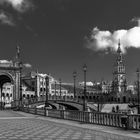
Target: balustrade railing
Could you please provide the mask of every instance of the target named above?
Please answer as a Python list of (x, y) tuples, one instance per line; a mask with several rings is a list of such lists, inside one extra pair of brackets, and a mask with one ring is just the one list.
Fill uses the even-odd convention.
[(63, 119), (77, 121), (87, 123), (93, 124), (97, 124), (101, 125), (117, 127), (123, 128), (132, 129), (140, 130), (140, 115), (125, 115), (127, 123), (126, 126), (123, 122), (122, 124), (122, 117), (124, 117), (124, 114), (113, 113), (109, 113), (91, 112), (76, 111), (68, 110), (58, 110), (46, 109), (34, 108), (24, 107), (20, 109), (25, 112), (50, 117)]

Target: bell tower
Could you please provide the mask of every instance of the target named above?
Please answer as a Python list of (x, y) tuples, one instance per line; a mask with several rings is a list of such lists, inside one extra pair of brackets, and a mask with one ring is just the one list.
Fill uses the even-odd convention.
[(126, 75), (124, 61), (123, 57), (123, 53), (122, 53), (120, 41), (119, 40), (117, 52), (117, 56), (114, 66), (113, 77), (113, 81), (112, 85), (113, 89), (113, 92), (118, 93), (122, 93), (126, 91), (126, 80), (125, 73)]

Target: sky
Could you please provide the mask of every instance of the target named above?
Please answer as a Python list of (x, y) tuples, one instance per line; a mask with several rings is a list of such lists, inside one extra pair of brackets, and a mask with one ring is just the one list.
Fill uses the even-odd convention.
[(6, 59), (9, 60), (14, 59), (16, 52), (16, 45), (20, 46), (21, 56), (23, 63), (28, 63), (32, 65), (32, 71), (37, 69), (41, 73), (49, 73), (57, 79), (61, 78), (63, 82), (73, 82), (73, 77), (72, 75), (73, 71), (77, 71), (77, 81), (83, 81), (83, 65), (87, 64), (87, 81), (91, 81), (112, 80), (113, 65), (115, 61), (116, 57), (115, 53), (119, 39), (121, 40), (122, 48), (124, 55), (126, 70), (126, 78), (129, 83), (133, 83), (136, 79), (136, 70), (138, 66), (140, 69), (140, 40), (140, 32), (139, 25), (140, 13), (140, 0), (68, 0), (0, 0), (0, 60)]

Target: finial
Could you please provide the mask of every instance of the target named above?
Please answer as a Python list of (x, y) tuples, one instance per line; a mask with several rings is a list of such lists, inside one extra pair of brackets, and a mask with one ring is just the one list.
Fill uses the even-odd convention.
[(19, 60), (20, 58), (20, 48), (17, 44), (16, 51), (16, 59)]
[(38, 74), (38, 69), (36, 69), (36, 73)]

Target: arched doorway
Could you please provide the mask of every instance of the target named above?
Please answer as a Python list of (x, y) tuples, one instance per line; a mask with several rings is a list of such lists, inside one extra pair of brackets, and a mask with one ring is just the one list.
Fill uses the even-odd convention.
[(13, 88), (14, 82), (12, 76), (10, 74), (2, 73), (0, 75), (0, 106), (2, 107), (6, 104), (11, 104), (13, 100)]

